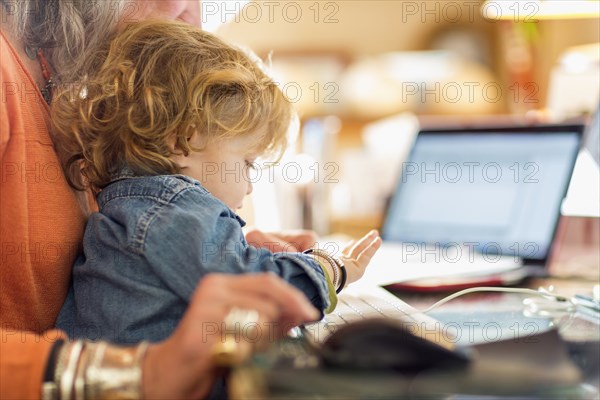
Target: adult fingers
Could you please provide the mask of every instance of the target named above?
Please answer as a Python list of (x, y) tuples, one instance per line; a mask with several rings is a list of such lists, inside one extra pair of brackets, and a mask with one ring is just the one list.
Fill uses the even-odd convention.
[(287, 231), (280, 233), (274, 233), (274, 235), (280, 237), (284, 241), (291, 244), (299, 251), (304, 251), (311, 248), (316, 246), (319, 238), (315, 231), (307, 230), (298, 230), (296, 231)]
[(290, 242), (284, 239), (277, 234), (269, 233), (255, 229), (251, 229), (245, 235), (247, 242), (254, 247), (265, 248), (272, 252), (294, 252), (301, 251), (299, 243)]
[(285, 246), (280, 241), (278, 238), (268, 233), (253, 228), (253, 229), (248, 230), (245, 234), (246, 241), (251, 245), (258, 248), (266, 248), (270, 251), (275, 252), (283, 251)]
[[(209, 274), (202, 279), (178, 328), (177, 333), (173, 338), (179, 349), (187, 349), (192, 359), (196, 353), (194, 349), (201, 343), (210, 347), (210, 343), (218, 343), (231, 327), (224, 324), (225, 322), (247, 324), (247, 326), (239, 326), (242, 331), (252, 335), (262, 335), (258, 337), (252, 336), (254, 341), (259, 342), (276, 338), (291, 328), (307, 321), (316, 320), (319, 315), (303, 294), (275, 275), (267, 273), (242, 275)], [(233, 308), (258, 312), (258, 318), (245, 321), (225, 321)]]
[(257, 274), (235, 275), (212, 274), (205, 277), (201, 283), (199, 289), (206, 287), (211, 289), (209, 293), (219, 297), (225, 295), (228, 297), (234, 294), (237, 304), (232, 304), (244, 308), (244, 302), (253, 299), (258, 302), (260, 298), (279, 309), (281, 314), (287, 317), (292, 317), (300, 322), (318, 319), (319, 313), (310, 303), (304, 294), (277, 276), (271, 273), (259, 273)]
[[(252, 331), (252, 327), (242, 328), (241, 334), (260, 334), (265, 335), (260, 337), (251, 336), (247, 338), (263, 341), (283, 333), (293, 324), (316, 319), (319, 314), (310, 304), (303, 294), (279, 278), (271, 274), (239, 275), (209, 274), (203, 278), (196, 289), (187, 311), (174, 333), (166, 340), (151, 347), (144, 362), (144, 395), (148, 398), (200, 398), (207, 394), (216, 373), (214, 355), (215, 348), (224, 340), (224, 336), (230, 328), (224, 325), (226, 317), (233, 307), (257, 311), (261, 318), (256, 322), (262, 331)], [(254, 341), (248, 340), (249, 346), (253, 345)], [(267, 326), (266, 322), (276, 322)]]

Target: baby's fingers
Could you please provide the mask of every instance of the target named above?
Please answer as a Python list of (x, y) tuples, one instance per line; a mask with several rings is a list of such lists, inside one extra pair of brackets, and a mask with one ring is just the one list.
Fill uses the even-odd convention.
[(346, 257), (349, 257), (350, 254), (352, 249), (356, 243), (356, 240), (352, 240), (348, 242), (343, 249), (342, 248), (341, 254)]
[(350, 250), (347, 255), (349, 258), (358, 259), (361, 253), (367, 249), (371, 244), (375, 238), (378, 238), (378, 233), (376, 230), (372, 230), (366, 235), (359, 239)]
[(381, 238), (378, 236), (373, 239), (359, 255), (356, 259), (358, 264), (363, 268), (367, 266), (373, 256), (380, 247), (382, 243)]

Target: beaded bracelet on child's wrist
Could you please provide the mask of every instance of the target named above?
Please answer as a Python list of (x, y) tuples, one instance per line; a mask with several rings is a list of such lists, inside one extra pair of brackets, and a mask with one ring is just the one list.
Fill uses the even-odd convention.
[(326, 251), (321, 249), (314, 248), (304, 251), (305, 254), (310, 254), (316, 257), (319, 257), (325, 260), (331, 265), (333, 272), (332, 282), (336, 290), (336, 294), (339, 294), (346, 284), (347, 278), (347, 272), (343, 263), (339, 258), (330, 254)]

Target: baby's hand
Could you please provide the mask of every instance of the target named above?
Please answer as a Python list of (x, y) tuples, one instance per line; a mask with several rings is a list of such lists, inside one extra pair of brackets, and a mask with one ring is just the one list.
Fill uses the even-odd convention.
[(357, 241), (352, 241), (343, 249), (341, 259), (345, 266), (347, 274), (347, 283), (351, 283), (356, 281), (361, 277), (362, 277), (368, 264), (373, 256), (380, 247), (382, 242), (377, 231), (373, 230)]

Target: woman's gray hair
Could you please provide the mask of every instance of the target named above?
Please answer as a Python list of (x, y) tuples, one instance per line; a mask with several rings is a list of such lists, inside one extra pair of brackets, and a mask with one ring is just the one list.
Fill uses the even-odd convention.
[[(63, 82), (74, 82), (79, 80), (85, 75), (86, 53), (106, 43), (115, 31), (120, 17), (124, 10), (127, 0), (0, 0), (4, 8), (3, 13), (14, 15), (12, 27), (14, 34), (23, 40), (25, 45), (33, 49), (42, 48), (47, 50), (45, 54)], [(134, 5), (130, 1), (128, 6)]]

